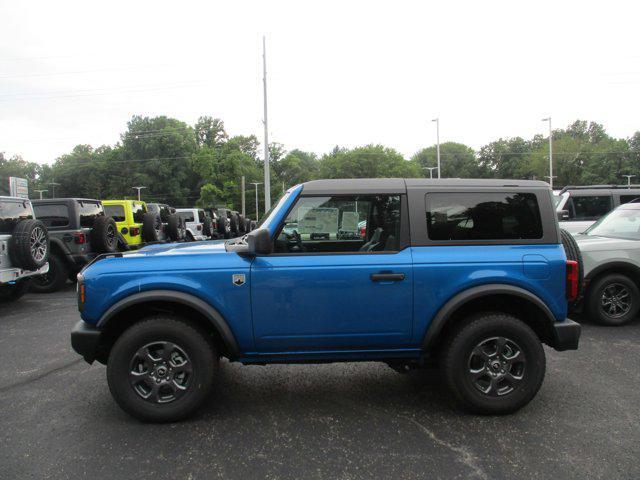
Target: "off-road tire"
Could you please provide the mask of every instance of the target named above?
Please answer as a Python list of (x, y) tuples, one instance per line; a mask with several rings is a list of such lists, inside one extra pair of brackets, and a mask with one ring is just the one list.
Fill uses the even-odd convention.
[(175, 241), (179, 241), (184, 239), (185, 230), (184, 226), (181, 222), (181, 218), (178, 215), (172, 214), (168, 217), (167, 229), (167, 233), (170, 240)]
[(36, 293), (51, 293), (59, 290), (64, 287), (69, 277), (69, 269), (65, 261), (57, 255), (53, 254), (49, 256), (49, 269), (48, 273), (38, 276), (32, 278), (30, 290)]
[(162, 223), (159, 215), (155, 213), (148, 212), (143, 215), (142, 230), (142, 237), (145, 242), (157, 242), (159, 239), (159, 233), (162, 228)]
[(212, 220), (208, 217), (205, 216), (203, 223), (203, 235), (209, 239), (212, 235)]
[[(582, 293), (584, 273), (583, 259), (577, 243), (574, 237), (567, 231), (563, 229), (560, 229), (561, 239), (562, 243), (567, 259), (570, 260), (576, 261), (578, 265), (578, 299)], [(577, 300), (569, 303), (570, 310), (574, 310), (577, 306)]]
[[(499, 312), (487, 312), (473, 316), (449, 335), (441, 350), (440, 364), (446, 383), (466, 409), (474, 413), (495, 415), (515, 412), (531, 401), (538, 391), (544, 378), (546, 365), (545, 354), (539, 338), (528, 325), (513, 316)], [(494, 338), (504, 338), (516, 343), (525, 362), (521, 381), (509, 392), (503, 395), (493, 396), (483, 392), (475, 386), (470, 371), (471, 354), (481, 343)]]
[[(118, 338), (110, 352), (107, 364), (107, 380), (111, 394), (122, 409), (139, 420), (151, 422), (172, 422), (181, 420), (191, 415), (203, 404), (210, 392), (218, 365), (218, 354), (214, 345), (202, 332), (178, 317), (170, 315), (159, 315), (145, 319), (129, 328)], [(167, 403), (157, 403), (143, 398), (136, 391), (129, 380), (132, 362), (136, 354), (141, 348), (156, 342), (171, 342), (181, 348), (188, 357), (193, 372), (186, 390), (182, 396)]]
[[(50, 249), (48, 230), (40, 220), (28, 219), (18, 222), (9, 241), (9, 255), (13, 266), (22, 268), (28, 270), (37, 270), (46, 264), (48, 260)], [(33, 246), (37, 251), (41, 246), (44, 251), (34, 252)]]
[[(621, 326), (635, 319), (640, 309), (640, 291), (635, 282), (625, 275), (621, 274), (609, 274), (596, 279), (589, 287), (586, 302), (586, 312), (593, 321), (603, 325), (612, 326)], [(611, 288), (615, 285), (619, 285), (626, 290), (628, 294), (629, 308), (624, 314), (613, 316), (606, 313), (600, 305), (606, 290)]]
[(224, 238), (226, 233), (226, 214), (219, 212), (218, 215), (217, 230), (219, 237)]
[(112, 253), (116, 252), (118, 248), (117, 227), (113, 217), (100, 216), (95, 219), (90, 235), (90, 242), (91, 246), (96, 253)]
[(15, 301), (22, 297), (29, 290), (30, 284), (30, 279), (24, 279), (12, 285), (10, 284), (0, 285), (0, 303), (7, 303)]

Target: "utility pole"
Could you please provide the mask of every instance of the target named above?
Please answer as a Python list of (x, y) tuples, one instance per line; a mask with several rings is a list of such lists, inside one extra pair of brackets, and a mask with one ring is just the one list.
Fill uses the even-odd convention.
[(132, 189), (137, 190), (137, 194), (138, 200), (139, 202), (141, 199), (141, 190), (146, 188), (148, 187), (142, 186), (136, 186), (132, 187)]
[(553, 178), (555, 178), (553, 175), (553, 167), (552, 144), (552, 128), (551, 117), (547, 117), (542, 119), (542, 121), (547, 121), (549, 130), (549, 175), (548, 177), (549, 179), (550, 186), (553, 190)]
[(437, 166), (438, 174), (437, 178), (440, 179), (441, 177), (441, 169), (440, 150), (439, 129), (439, 118), (431, 119), (433, 120), (431, 121), (436, 123), (436, 131), (437, 141), (436, 145), (437, 151)]
[(627, 179), (627, 183), (629, 189), (631, 186), (631, 178), (633, 178), (637, 176), (635, 175), (622, 175), (622, 177), (626, 177)]
[(34, 190), (34, 191), (39, 193), (39, 199), (43, 199), (43, 192), (48, 192), (48, 190), (44, 189), (46, 190)]
[(256, 215), (256, 223), (259, 219), (259, 210), (258, 191), (258, 185), (262, 184), (262, 182), (251, 182), (251, 184), (255, 186), (255, 195)]
[(429, 170), (430, 175), (430, 179), (434, 178), (433, 177), (433, 173), (432, 175), (433, 170), (437, 170), (439, 168), (437, 167), (423, 167), (427, 170)]
[(49, 182), (48, 185), (51, 186), (52, 190), (52, 197), (50, 198), (56, 198), (55, 195), (55, 188), (56, 186), (60, 186), (60, 184), (55, 182)]
[(267, 82), (266, 59), (266, 43), (265, 36), (263, 36), (263, 86), (264, 108), (264, 116), (263, 120), (264, 128), (264, 180), (265, 190), (264, 194), (265, 202), (265, 214), (271, 207), (270, 182), (270, 169), (269, 165), (270, 161), (268, 135), (267, 104)]
[(245, 217), (246, 215), (246, 211), (245, 190), (245, 176), (241, 176), (241, 204), (242, 216)]

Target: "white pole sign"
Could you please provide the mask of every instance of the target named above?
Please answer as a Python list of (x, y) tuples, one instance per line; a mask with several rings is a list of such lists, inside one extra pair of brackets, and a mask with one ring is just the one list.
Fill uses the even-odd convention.
[(28, 180), (26, 179), (15, 177), (9, 177), (9, 180), (10, 196), (29, 199), (28, 192)]

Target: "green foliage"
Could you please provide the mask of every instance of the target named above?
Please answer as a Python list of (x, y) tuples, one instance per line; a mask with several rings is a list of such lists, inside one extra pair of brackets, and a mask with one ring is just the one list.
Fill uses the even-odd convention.
[[(35, 164), (16, 156), (9, 159), (0, 152), (0, 193), (8, 193), (8, 176), (16, 176), (29, 179), (31, 192), (38, 188), (51, 190), (50, 182), (57, 182), (56, 195), (105, 199), (112, 198), (134, 198), (133, 186), (144, 185), (143, 200), (167, 202), (175, 206), (227, 206), (239, 210), (241, 206), (240, 177), (246, 178), (247, 214), (255, 216), (255, 188), (250, 182), (263, 182), (263, 163), (261, 146), (255, 135), (229, 137), (220, 118), (201, 116), (193, 127), (179, 120), (163, 116), (155, 117), (133, 116), (120, 140), (115, 146), (78, 145), (70, 152), (61, 156), (51, 165)], [(316, 154), (296, 149), (287, 152), (283, 144), (273, 143), (269, 145), (270, 157), (272, 202), (276, 200), (287, 187), (318, 178), (429, 177), (427, 167), (436, 166), (436, 145), (420, 149), (409, 161), (396, 151), (378, 144), (349, 149), (336, 147), (319, 158)], [(612, 138), (598, 123), (577, 120), (565, 128), (553, 130), (554, 185), (623, 183), (622, 174), (640, 174), (640, 131), (627, 139)], [(442, 177), (528, 179), (548, 179), (549, 164), (548, 137), (537, 135), (530, 139), (518, 137), (496, 140), (480, 148), (478, 152), (461, 143), (447, 142), (440, 145)], [(263, 198), (264, 185), (259, 185), (260, 210), (264, 211)]]
[(379, 145), (368, 145), (349, 150), (345, 149), (335, 149), (329, 154), (324, 155), (320, 161), (320, 178), (338, 178), (413, 177), (422, 176), (417, 164), (404, 159), (402, 155), (392, 149)]

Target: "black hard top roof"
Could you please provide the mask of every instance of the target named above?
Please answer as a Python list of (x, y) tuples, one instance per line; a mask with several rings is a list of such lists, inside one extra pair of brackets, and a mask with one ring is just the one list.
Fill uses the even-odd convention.
[(48, 199), (36, 199), (32, 200), (33, 205), (34, 204), (57, 203), (72, 202), (94, 202), (101, 203), (101, 201), (96, 199), (82, 198), (50, 198)]
[(510, 188), (519, 187), (549, 189), (549, 184), (543, 181), (523, 180), (483, 179), (460, 179), (456, 178), (438, 179), (429, 179), (376, 178), (372, 179), (331, 179), (310, 181), (303, 184), (303, 194), (327, 194), (394, 194), (405, 193), (407, 189), (437, 187), (453, 187)]

